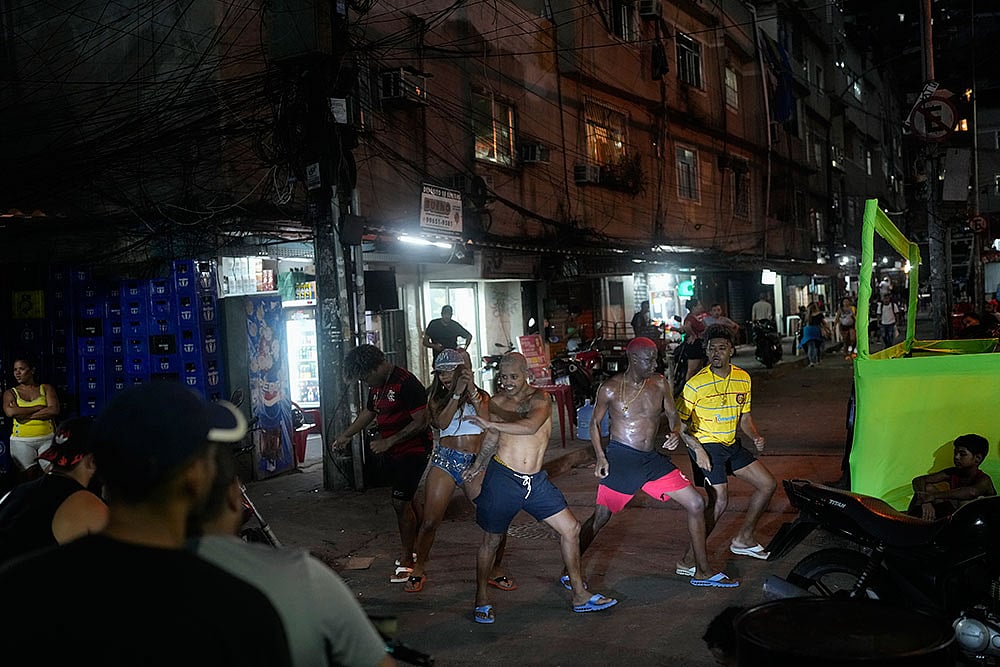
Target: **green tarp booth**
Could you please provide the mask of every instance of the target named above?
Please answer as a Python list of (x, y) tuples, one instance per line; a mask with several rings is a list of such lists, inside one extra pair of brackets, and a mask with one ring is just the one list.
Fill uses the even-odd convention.
[[(868, 200), (865, 206), (857, 312), (858, 334), (858, 354), (854, 362), (856, 409), (850, 465), (852, 491), (881, 498), (896, 508), (904, 511), (912, 496), (911, 478), (952, 465), (953, 439), (965, 433), (979, 433), (988, 439), (991, 450), (982, 468), (1000, 486), (1000, 456), (997, 451), (1000, 438), (1000, 354), (992, 353), (998, 342), (994, 339), (919, 341), (914, 338), (920, 263), (918, 246), (908, 240), (879, 208), (877, 200)], [(905, 341), (876, 353), (870, 353), (867, 329), (872, 287), (874, 233), (878, 232), (910, 265)]]

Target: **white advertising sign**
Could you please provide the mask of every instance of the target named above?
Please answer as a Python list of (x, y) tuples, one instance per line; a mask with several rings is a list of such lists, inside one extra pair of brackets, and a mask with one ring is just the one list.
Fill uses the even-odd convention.
[(461, 236), (463, 231), (462, 208), (462, 201), (461, 192), (425, 184), (422, 187), (420, 221), (420, 226), (422, 230), (436, 234), (451, 236)]

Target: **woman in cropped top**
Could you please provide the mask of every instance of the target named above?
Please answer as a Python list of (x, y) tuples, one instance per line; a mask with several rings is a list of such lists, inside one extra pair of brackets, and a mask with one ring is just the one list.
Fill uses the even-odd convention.
[(19, 481), (26, 481), (40, 476), (42, 472), (38, 462), (38, 454), (51, 444), (54, 431), (54, 420), (60, 412), (60, 405), (57, 393), (52, 385), (37, 383), (35, 365), (24, 356), (14, 359), (13, 374), (17, 385), (3, 393), (3, 412), (14, 421), (10, 441), (11, 454), (19, 470)]
[[(428, 412), (430, 424), (435, 434), (435, 443), (425, 483), (425, 497), (423, 517), (415, 543), (416, 563), (404, 589), (408, 592), (420, 592), (426, 581), (426, 568), (437, 528), (443, 518), (456, 487), (461, 488), (470, 501), (474, 501), (481, 489), (482, 477), (478, 476), (468, 483), (463, 482), (462, 475), (471, 464), (479, 451), (485, 435), (481, 428), (470, 422), (473, 415), (489, 421), (489, 394), (475, 386), (469, 355), (463, 350), (444, 349), (434, 361), (434, 379), (428, 391)], [(491, 585), (506, 590), (514, 590), (517, 586), (499, 569), (503, 551), (501, 545), (490, 579)]]

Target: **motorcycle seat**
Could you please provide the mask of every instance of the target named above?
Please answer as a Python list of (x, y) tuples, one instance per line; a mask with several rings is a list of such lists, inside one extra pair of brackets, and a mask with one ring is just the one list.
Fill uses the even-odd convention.
[(900, 512), (884, 501), (878, 498), (817, 484), (809, 484), (809, 490), (800, 487), (800, 492), (824, 504), (839, 508), (845, 517), (851, 520), (862, 530), (886, 546), (897, 547), (915, 547), (931, 543), (948, 523), (948, 518), (929, 521)]

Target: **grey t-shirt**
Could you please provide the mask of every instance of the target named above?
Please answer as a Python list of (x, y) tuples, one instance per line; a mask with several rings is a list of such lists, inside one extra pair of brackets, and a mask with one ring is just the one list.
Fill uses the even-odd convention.
[(234, 536), (210, 535), (192, 541), (189, 546), (197, 555), (262, 591), (276, 609), (284, 624), (292, 656), (292, 664), (298, 667), (321, 665), (342, 665), (346, 667), (372, 667), (380, 664), (386, 657), (386, 646), (347, 586), (334, 571), (303, 549), (273, 549), (266, 546), (246, 543)]

